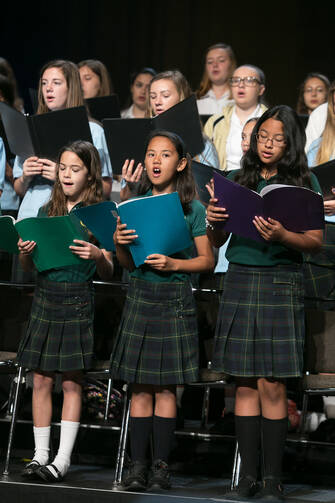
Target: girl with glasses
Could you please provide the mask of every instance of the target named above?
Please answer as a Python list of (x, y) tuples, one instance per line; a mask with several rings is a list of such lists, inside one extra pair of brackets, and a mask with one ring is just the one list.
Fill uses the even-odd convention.
[(242, 130), (246, 122), (252, 117), (259, 117), (267, 108), (260, 102), (265, 90), (265, 77), (263, 71), (252, 65), (244, 65), (235, 70), (229, 82), (234, 102), (224, 107), (220, 115), (215, 115), (208, 120), (204, 129), (205, 134), (213, 141), (218, 153), (220, 161), (220, 170), (229, 171), (239, 169), (242, 154), (241, 143), (241, 136)]
[[(258, 496), (273, 501), (282, 499), (281, 467), (287, 428), (287, 404), (285, 378), (300, 376), (302, 371), (304, 335), (304, 319), (302, 257), (303, 252), (316, 252), (322, 244), (322, 230), (315, 230), (299, 233), (287, 231), (277, 220), (255, 216), (253, 222), (264, 242), (258, 242), (232, 234), (226, 254), (229, 264), (225, 279), (216, 329), (213, 367), (235, 377), (236, 386), (235, 422), (237, 439), (242, 463), (241, 477), (235, 490), (227, 495), (227, 499), (249, 498), (255, 495), (259, 489), (257, 482), (260, 448), (262, 448), (263, 466), (262, 475), (263, 485)], [(228, 174), (229, 178), (240, 184), (258, 192), (267, 185), (277, 183), (308, 187), (320, 192), (316, 178), (309, 172), (304, 151), (305, 133), (295, 112), (283, 104), (266, 111), (256, 124), (251, 136), (250, 147), (243, 158), (241, 170)], [(212, 244), (217, 247), (226, 241), (228, 234), (216, 226), (217, 222), (224, 222), (230, 217), (225, 207), (219, 207), (210, 186), (211, 197), (207, 212), (208, 225), (207, 233)]]

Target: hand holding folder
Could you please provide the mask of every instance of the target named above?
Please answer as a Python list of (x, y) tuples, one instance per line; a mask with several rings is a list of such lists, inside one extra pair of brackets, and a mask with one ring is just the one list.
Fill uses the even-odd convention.
[(106, 250), (114, 249), (113, 237), (116, 227), (116, 220), (119, 215), (122, 222), (126, 223), (128, 229), (135, 229), (138, 237), (129, 247), (136, 267), (143, 264), (148, 255), (155, 253), (167, 255), (171, 255), (191, 246), (192, 242), (178, 194), (174, 193), (132, 199), (119, 204), (109, 201), (78, 209), (73, 212), (89, 229), (99, 241)]
[(20, 237), (25, 241), (36, 241), (36, 246), (32, 254), (32, 259), (37, 269), (40, 271), (83, 263), (82, 259), (73, 254), (69, 248), (73, 243), (74, 239), (88, 240), (88, 235), (87, 231), (73, 215), (68, 215), (57, 217), (34, 217), (21, 220), (15, 223), (15, 220), (9, 216), (0, 217), (0, 249), (4, 250), (10, 253), (19, 253), (17, 243)]
[(219, 200), (217, 206), (226, 208), (229, 217), (225, 223), (216, 225), (226, 231), (261, 242), (265, 242), (253, 223), (254, 216), (261, 216), (265, 219), (270, 218), (278, 221), (288, 230), (294, 232), (301, 232), (309, 230), (324, 228), (324, 221), (323, 200), (322, 196), (307, 188), (277, 184), (267, 185), (259, 194), (226, 178), (215, 171), (214, 178), (215, 197)]

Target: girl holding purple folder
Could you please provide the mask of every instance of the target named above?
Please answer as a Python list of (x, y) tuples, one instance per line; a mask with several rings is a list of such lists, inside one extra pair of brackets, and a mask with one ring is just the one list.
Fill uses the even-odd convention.
[[(217, 323), (213, 367), (235, 377), (236, 385), (235, 425), (242, 466), (241, 477), (237, 487), (225, 497), (232, 499), (259, 497), (273, 501), (284, 499), (281, 481), (281, 467), (287, 428), (287, 404), (285, 378), (299, 377), (302, 371), (304, 336), (304, 319), (302, 257), (303, 252), (317, 252), (322, 243), (322, 230), (316, 230), (299, 233), (287, 231), (279, 221), (255, 216), (253, 222), (264, 242), (258, 242), (235, 235), (231, 236), (226, 255), (229, 262)], [(258, 120), (251, 135), (250, 148), (243, 158), (242, 169), (231, 173), (229, 177), (238, 183), (258, 192), (268, 184), (279, 183), (306, 187), (321, 192), (318, 182), (308, 169), (304, 151), (305, 134), (296, 114), (291, 108), (281, 105), (268, 110)], [(207, 212), (207, 234), (213, 245), (219, 247), (227, 240), (228, 234), (216, 227), (217, 222), (223, 222), (230, 217), (225, 208), (216, 206), (217, 201), (210, 186), (211, 197)], [(257, 485), (260, 447), (262, 451), (262, 488)]]

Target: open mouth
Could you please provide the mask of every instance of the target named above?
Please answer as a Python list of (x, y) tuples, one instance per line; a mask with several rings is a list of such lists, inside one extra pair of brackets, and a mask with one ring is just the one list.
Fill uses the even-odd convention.
[(162, 173), (161, 172), (160, 168), (156, 167), (154, 168), (153, 169), (153, 174), (154, 176), (158, 176)]

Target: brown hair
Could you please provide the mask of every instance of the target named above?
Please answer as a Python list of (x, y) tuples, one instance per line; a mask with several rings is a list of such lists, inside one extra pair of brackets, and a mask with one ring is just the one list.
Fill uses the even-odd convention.
[[(158, 137), (164, 137), (171, 141), (177, 152), (179, 160), (186, 159), (187, 163), (185, 167), (182, 171), (176, 171), (175, 176), (175, 190), (177, 191), (183, 208), (184, 214), (190, 213), (191, 209), (191, 203), (196, 197), (196, 189), (191, 166), (191, 160), (190, 156), (187, 152), (186, 147), (182, 139), (175, 133), (163, 130), (154, 130), (149, 135), (146, 142), (145, 153), (147, 152), (151, 139)], [(139, 188), (138, 194), (142, 195), (146, 194), (148, 190), (152, 189), (152, 184), (145, 170), (142, 176)]]
[(64, 194), (59, 178), (59, 168), (61, 157), (64, 152), (72, 152), (78, 156), (88, 170), (88, 175), (90, 179), (84, 192), (83, 193), (82, 201), (83, 206), (86, 206), (103, 201), (103, 195), (101, 171), (101, 164), (99, 154), (96, 148), (89, 142), (80, 140), (62, 148), (59, 153), (57, 163), (57, 173), (55, 182), (50, 200), (45, 207), (47, 212), (48, 216), (62, 216), (68, 214), (66, 197)]
[(42, 79), (45, 71), (50, 68), (57, 68), (61, 70), (67, 83), (67, 99), (65, 104), (65, 108), (83, 106), (84, 102), (81, 85), (78, 67), (73, 62), (65, 60), (54, 60), (45, 64), (41, 69), (38, 90), (38, 105), (37, 114), (42, 114), (50, 111), (44, 101), (42, 90)]
[(208, 53), (212, 50), (217, 49), (222, 49), (226, 51), (228, 56), (230, 60), (230, 71), (227, 80), (231, 77), (233, 73), (237, 66), (235, 55), (231, 47), (224, 43), (218, 43), (211, 46), (206, 50), (203, 75), (198, 90), (197, 88), (196, 95), (198, 99), (199, 99), (205, 95), (208, 92), (212, 85), (207, 73), (206, 65), (206, 61)]
[(314, 78), (316, 78), (322, 81), (326, 88), (326, 92), (329, 93), (330, 81), (325, 75), (317, 73), (309, 73), (302, 83), (299, 87), (299, 92), (297, 104), (296, 108), (296, 112), (301, 115), (306, 115), (308, 114), (308, 110), (305, 104), (304, 99), (304, 94), (305, 86), (308, 80)]
[(0, 56), (0, 74), (8, 78), (13, 87), (13, 91), (12, 91), (14, 95), (13, 103), (11, 103), (11, 106), (14, 106), (18, 111), (22, 111), (23, 107), (23, 101), (19, 96), (17, 83), (13, 69), (9, 62), (4, 58)]
[(105, 65), (101, 61), (93, 59), (89, 59), (81, 61), (77, 64), (79, 69), (86, 66), (92, 70), (98, 77), (100, 81), (100, 87), (98, 92), (97, 97), (106, 96), (110, 95), (113, 89), (110, 77), (107, 69)]
[(328, 102), (327, 117), (325, 126), (324, 130), (322, 134), (320, 146), (317, 153), (316, 158), (316, 165), (324, 163), (329, 161), (335, 151), (335, 114), (334, 110), (335, 102), (335, 80), (330, 85), (328, 97)]
[[(170, 80), (173, 82), (177, 90), (181, 102), (192, 95), (192, 91), (190, 86), (187, 80), (183, 74), (178, 70), (170, 70), (168, 71), (161, 72), (154, 76), (150, 83), (149, 92), (150, 94), (151, 87), (153, 82), (165, 79)], [(152, 110), (150, 104), (150, 98), (148, 104), (147, 116), (152, 117)]]

